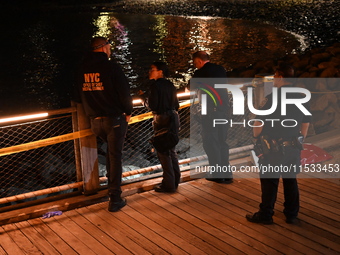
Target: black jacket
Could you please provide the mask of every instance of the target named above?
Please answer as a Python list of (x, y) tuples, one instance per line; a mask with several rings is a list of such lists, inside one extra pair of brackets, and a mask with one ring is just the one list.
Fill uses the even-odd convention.
[[(271, 138), (277, 139), (282, 138), (287, 139), (299, 136), (300, 131), (300, 127), (302, 123), (310, 123), (312, 118), (311, 116), (305, 114), (298, 108), (293, 104), (287, 104), (286, 115), (281, 115), (281, 88), (278, 89), (278, 93), (277, 108), (272, 114), (268, 115), (257, 115), (255, 119), (259, 119), (263, 121), (264, 125), (262, 130), (261, 135), (267, 135)], [(271, 108), (273, 104), (272, 94), (266, 95), (266, 97), (260, 110), (266, 110)], [(303, 97), (303, 95), (299, 93), (288, 93), (286, 98), (293, 99), (298, 99)], [(310, 110), (309, 103), (304, 103), (303, 105), (309, 112)], [(287, 85), (283, 87), (290, 87), (290, 85)], [(270, 121), (274, 119), (276, 121)]]
[(119, 65), (108, 59), (106, 54), (102, 52), (91, 52), (85, 59), (82, 64), (78, 80), (78, 91), (86, 113), (89, 117), (93, 118), (101, 116), (118, 117), (124, 113), (127, 115), (131, 115), (132, 109), (132, 99), (129, 86), (127, 79)]
[(176, 89), (172, 82), (164, 78), (160, 78), (162, 79), (152, 80), (150, 82), (150, 89), (148, 99), (148, 108), (155, 113), (160, 114), (164, 113), (168, 111), (175, 110), (177, 111), (179, 107), (179, 104), (177, 96)]
[[(207, 105), (208, 115), (202, 117), (204, 118), (217, 118), (214, 112), (218, 111), (220, 112), (224, 112), (224, 118), (227, 118), (229, 114), (229, 100), (228, 93), (227, 89), (215, 89), (214, 84), (217, 78), (221, 81), (222, 79), (227, 77), (226, 71), (223, 66), (208, 62), (203, 65), (203, 67), (195, 71), (192, 78), (195, 78), (196, 81), (201, 81), (199, 86), (196, 84), (192, 84), (192, 89), (197, 91), (199, 98), (201, 94), (207, 94), (203, 91), (210, 91), (210, 95), (207, 95)], [(215, 101), (212, 100), (214, 97)]]
[(226, 71), (223, 66), (208, 62), (206, 63), (205, 63), (203, 67), (195, 71), (193, 75), (193, 78), (222, 78), (227, 77)]
[(149, 108), (154, 114), (154, 119), (153, 123), (154, 131), (157, 132), (157, 131), (165, 128), (170, 129), (178, 135), (179, 125), (179, 117), (177, 112), (176, 112), (179, 108), (179, 104), (177, 96), (176, 89), (172, 82), (164, 78), (159, 79), (150, 81), (150, 88), (148, 98), (146, 103)]

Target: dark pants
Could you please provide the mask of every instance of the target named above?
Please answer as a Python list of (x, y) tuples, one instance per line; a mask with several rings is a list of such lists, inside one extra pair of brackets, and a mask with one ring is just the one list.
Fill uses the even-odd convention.
[(108, 189), (109, 195), (113, 201), (119, 201), (121, 193), (122, 167), (122, 153), (125, 137), (127, 130), (128, 125), (126, 121), (125, 116), (121, 116), (117, 118), (113, 118), (109, 117), (98, 119), (91, 119), (91, 128), (94, 133), (104, 141), (107, 143), (106, 165), (108, 181)]
[[(157, 155), (163, 169), (163, 178), (161, 186), (166, 190), (173, 191), (177, 189), (180, 179), (180, 171), (177, 154), (174, 147), (164, 152), (158, 152), (157, 150)], [(161, 129), (165, 128), (169, 128), (178, 134), (179, 130), (179, 117), (177, 112), (173, 111), (166, 114), (155, 114), (154, 116), (153, 127), (155, 132)]]
[(165, 189), (168, 190), (176, 190), (178, 186), (180, 179), (180, 175), (181, 175), (179, 166), (178, 161), (177, 154), (174, 147), (171, 149), (165, 152), (157, 152), (157, 155), (163, 169), (163, 178), (161, 186)]
[(260, 210), (261, 215), (265, 218), (271, 218), (274, 214), (274, 206), (277, 198), (277, 194), (280, 175), (283, 181), (284, 195), (284, 213), (287, 218), (297, 217), (299, 210), (299, 192), (296, 174), (299, 173), (300, 159), (300, 149), (293, 147), (287, 147), (284, 154), (270, 154), (265, 157), (260, 159), (260, 165), (271, 166), (286, 166), (288, 170), (290, 168), (291, 172), (283, 172), (283, 171), (276, 173), (262, 173), (260, 170), (260, 176), (262, 195), (261, 197)]
[[(206, 153), (208, 158), (209, 166), (218, 167), (229, 167), (229, 146), (227, 142), (228, 125), (224, 124), (213, 126), (213, 119), (226, 119), (226, 113), (222, 112), (215, 112), (206, 117), (202, 117), (202, 137), (203, 147)], [(207, 174), (206, 178), (232, 178), (233, 176), (232, 172), (221, 172), (215, 172), (211, 174)]]

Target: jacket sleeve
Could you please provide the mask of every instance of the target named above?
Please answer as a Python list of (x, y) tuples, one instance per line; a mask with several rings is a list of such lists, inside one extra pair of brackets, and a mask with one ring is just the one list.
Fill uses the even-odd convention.
[(120, 104), (122, 107), (123, 112), (127, 115), (131, 115), (132, 113), (133, 106), (132, 101), (132, 97), (130, 93), (130, 89), (128, 81), (122, 69), (118, 64), (114, 63), (113, 64), (113, 84), (117, 84), (117, 87), (116, 87), (120, 102)]
[(158, 94), (157, 85), (155, 81), (153, 79), (153, 82), (150, 82), (148, 102), (148, 107), (149, 107), (151, 111), (158, 111)]

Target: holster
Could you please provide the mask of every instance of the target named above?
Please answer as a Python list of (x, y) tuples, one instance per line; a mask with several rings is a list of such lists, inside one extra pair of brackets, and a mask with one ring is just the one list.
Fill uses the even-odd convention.
[(258, 151), (265, 156), (271, 153), (277, 153), (282, 152), (281, 144), (275, 139), (268, 138), (270, 137), (266, 135), (262, 135), (264, 136), (260, 136), (256, 143), (254, 147), (255, 152), (255, 154), (257, 149)]

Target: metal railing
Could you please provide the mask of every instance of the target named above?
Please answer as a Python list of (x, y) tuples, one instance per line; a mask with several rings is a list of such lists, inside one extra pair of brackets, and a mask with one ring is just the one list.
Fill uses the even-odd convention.
[[(14, 123), (0, 126), (0, 137), (1, 141), (0, 154), (0, 207), (22, 202), (39, 199), (61, 193), (71, 192), (75, 190), (81, 190), (86, 194), (90, 194), (98, 189), (100, 182), (105, 184), (106, 178), (105, 157), (107, 145), (93, 135), (89, 128), (89, 124), (81, 105), (77, 104), (70, 108), (48, 112), (48, 118), (21, 123)], [(134, 107), (133, 114), (128, 130), (123, 152), (123, 180), (162, 171), (156, 154), (149, 140), (153, 134), (152, 125), (152, 114), (144, 107)], [(179, 113), (181, 123), (180, 136), (180, 141), (176, 148), (178, 155), (181, 164), (187, 164), (192, 160), (199, 160), (201, 156), (205, 154), (202, 147), (195, 159), (190, 159), (190, 121), (190, 102), (181, 102)], [(240, 147), (251, 143), (251, 129), (235, 128), (229, 130), (229, 140), (230, 148)], [(199, 131), (200, 126), (194, 123), (191, 129)]]

